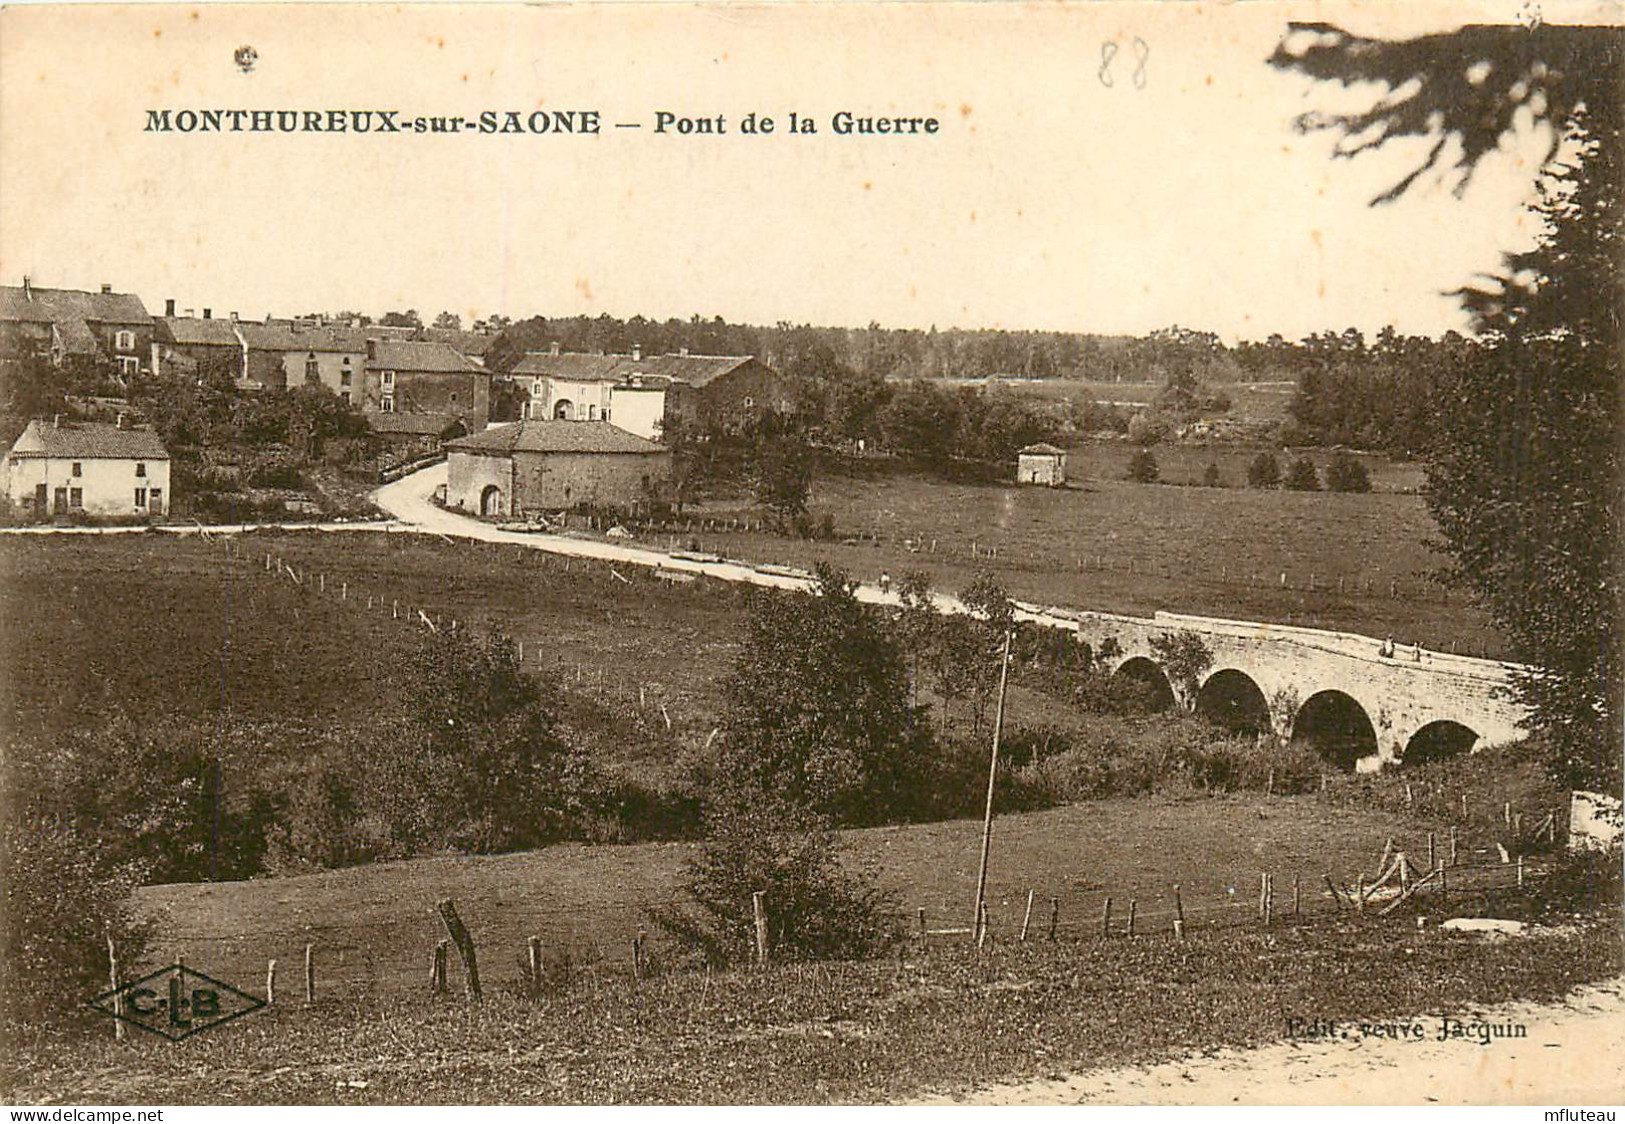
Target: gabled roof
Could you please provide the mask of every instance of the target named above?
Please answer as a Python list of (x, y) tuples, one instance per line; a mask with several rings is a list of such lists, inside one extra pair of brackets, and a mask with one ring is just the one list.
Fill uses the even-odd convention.
[(601, 421), (530, 420), (491, 428), (470, 436), (449, 442), (445, 446), (448, 450), (495, 454), (519, 452), (555, 453), (667, 453), (665, 447), (637, 436), (610, 423)]
[(166, 460), (169, 456), (158, 436), (152, 430), (137, 428), (121, 429), (113, 424), (65, 421), (58, 425), (37, 419), (30, 422), (11, 450), (12, 455), (76, 459), (112, 458), (146, 460)]
[(388, 435), (441, 437), (454, 430), (466, 431), (466, 427), (460, 417), (454, 414), (438, 413), (415, 413), (370, 411), (365, 415), (370, 429), (376, 433)]
[(619, 376), (624, 380), (637, 376), (654, 376), (687, 383), (691, 386), (699, 388), (753, 361), (755, 356), (719, 356), (666, 354), (646, 357), (639, 360), (625, 359)]
[(1065, 455), (1065, 451), (1047, 443), (1038, 443), (1019, 449), (1019, 455), (1037, 455), (1054, 456)]
[(376, 346), (376, 356), (367, 360), (366, 366), (371, 369), (433, 373), (486, 373), (483, 368), (446, 344), (432, 341), (378, 340)]
[(240, 322), (238, 327), (251, 349), (263, 351), (298, 352), (338, 352), (360, 354), (365, 352), (369, 329), (341, 327), (300, 327), (285, 323)]
[(240, 346), (232, 321), (215, 318), (203, 319), (192, 317), (163, 317), (158, 320), (162, 337), (175, 344), (183, 346), (204, 345)]
[(582, 353), (563, 353), (556, 355), (546, 352), (533, 352), (527, 354), (509, 373), (514, 376), (551, 377), (576, 381), (612, 381), (617, 379), (618, 368), (628, 357)]
[(465, 356), (483, 357), (497, 339), (497, 334), (458, 329), (425, 328), (422, 334), (423, 340), (447, 344)]
[(52, 326), (66, 354), (87, 355), (99, 354), (101, 350), (92, 331), (83, 318), (66, 318), (52, 322)]
[(0, 321), (53, 322), (74, 319), (95, 322), (126, 324), (150, 322), (151, 318), (140, 298), (134, 294), (93, 292), (74, 290), (13, 286), (0, 286)]

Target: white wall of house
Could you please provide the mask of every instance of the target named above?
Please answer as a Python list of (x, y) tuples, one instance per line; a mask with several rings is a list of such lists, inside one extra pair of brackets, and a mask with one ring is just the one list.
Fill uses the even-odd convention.
[(531, 389), (530, 418), (535, 419), (550, 419), (555, 417), (560, 403), (569, 402), (569, 420), (603, 420), (610, 409), (611, 384), (606, 381), (589, 380), (585, 381), (568, 380), (545, 376), (536, 380)]
[(167, 515), (171, 500), (170, 463), (167, 459), (144, 461), (120, 458), (91, 458), (77, 459), (33, 456), (8, 456), (6, 466), (6, 492), (15, 510), (33, 510), (39, 484), (45, 485), (47, 512), (57, 513), (59, 488), (67, 510), (78, 509), (95, 516), (131, 516), (141, 514)]
[(365, 357), (363, 352), (305, 351), (282, 352), (282, 363), (289, 390), (310, 384), (310, 365), (314, 364), (315, 381), (341, 398), (346, 398), (358, 406), (362, 405)]
[(648, 440), (659, 440), (662, 434), (666, 394), (662, 387), (611, 387), (609, 398), (609, 419), (613, 425)]

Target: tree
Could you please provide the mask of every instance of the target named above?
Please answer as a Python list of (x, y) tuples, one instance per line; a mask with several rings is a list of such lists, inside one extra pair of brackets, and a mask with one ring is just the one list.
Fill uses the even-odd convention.
[(432, 325), (435, 329), (450, 330), (461, 330), (461, 320), (460, 315), (449, 310), (440, 312), (435, 318)]
[(1448, 577), (1480, 598), (1519, 659), (1534, 668), (1517, 676), (1516, 691), (1550, 750), (1549, 767), (1560, 783), (1620, 792), (1620, 746), (1624, 741), (1625, 553), (1618, 493), (1625, 428), (1619, 371), (1625, 348), (1625, 275), (1618, 266), (1625, 241), (1625, 191), (1621, 162), (1625, 37), (1617, 27), (1481, 27), (1390, 43), (1361, 39), (1322, 25), (1295, 26), (1271, 62), (1326, 81), (1381, 84), (1390, 92), (1361, 112), (1306, 116), (1299, 125), (1338, 133), (1338, 154), (1347, 158), (1397, 139), (1425, 137), (1431, 142), (1425, 161), (1376, 201), (1392, 200), (1445, 160), (1461, 191), (1480, 161), (1524, 120), (1551, 128), (1534, 211), (1544, 228), (1535, 250), (1507, 257), (1501, 272), (1459, 291), (1488, 345), (1447, 371), (1433, 399), (1436, 422), (1427, 462), (1428, 502), (1452, 561)]
[(1262, 452), (1250, 462), (1247, 473), (1249, 487), (1265, 489), (1277, 487), (1281, 483), (1282, 475), (1278, 461), (1272, 453)]
[(1344, 493), (1366, 493), (1371, 491), (1371, 484), (1365, 464), (1357, 458), (1347, 453), (1339, 452), (1333, 457), (1326, 470), (1326, 484), (1329, 491)]
[(1189, 632), (1162, 633), (1152, 639), (1151, 647), (1157, 661), (1161, 664), (1171, 683), (1181, 686), (1187, 700), (1194, 700), (1203, 675), (1212, 664), (1214, 656), (1200, 635)]
[(915, 726), (908, 707), (908, 682), (901, 650), (884, 627), (877, 610), (856, 600), (855, 585), (844, 573), (820, 564), (813, 593), (765, 593), (756, 595), (743, 646), (725, 687), (719, 771), (753, 793), (772, 794), (787, 805), (839, 824), (871, 824), (898, 817), (911, 803), (926, 751), (925, 731)]
[(759, 447), (755, 459), (755, 490), (757, 500), (772, 513), (776, 526), (783, 531), (805, 516), (813, 478), (814, 458), (812, 450), (793, 435), (768, 439)]
[(1210, 462), (1204, 470), (1202, 480), (1204, 487), (1216, 488), (1224, 486), (1219, 467), (1216, 462)]
[(386, 313), (379, 322), (381, 326), (390, 327), (423, 328), (422, 322), (415, 308), (404, 311), (391, 311)]
[(1160, 472), (1155, 457), (1149, 449), (1140, 449), (1131, 456), (1125, 478), (1138, 483), (1147, 484), (1158, 482)]
[(1283, 484), (1287, 489), (1297, 491), (1320, 491), (1320, 484), (1315, 464), (1308, 457), (1299, 457), (1292, 462), (1287, 471)]

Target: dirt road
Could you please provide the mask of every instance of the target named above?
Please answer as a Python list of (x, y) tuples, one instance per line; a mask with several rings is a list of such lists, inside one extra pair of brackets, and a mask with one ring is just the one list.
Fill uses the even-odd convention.
[(1471, 1036), (1438, 1041), (1442, 1019), (1435, 1013), (1415, 1020), (1424, 1038), (1410, 1041), (1361, 1034), (1352, 1027), (1348, 1038), (1281, 1043), (1248, 1051), (1223, 1050), (1193, 1055), (1151, 1067), (1089, 1071), (1067, 1077), (1001, 1084), (923, 1098), (914, 1104), (1053, 1105), (1096, 1103), (1133, 1105), (1324, 1104), (1537, 1104), (1596, 1108), (1625, 1104), (1625, 979), (1581, 988), (1561, 1004), (1514, 1003), (1449, 1016), (1467, 1026), (1525, 1026), (1527, 1038), (1494, 1038), (1486, 1045)]

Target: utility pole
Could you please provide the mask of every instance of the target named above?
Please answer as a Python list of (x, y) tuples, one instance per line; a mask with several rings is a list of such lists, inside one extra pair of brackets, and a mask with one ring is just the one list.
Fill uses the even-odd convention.
[(979, 871), (974, 909), (973, 940), (979, 947), (985, 939), (986, 923), (984, 899), (991, 840), (997, 763), (1005, 704), (1008, 670), (1008, 663), (1012, 634), (1007, 630), (1001, 653), (1001, 670), (990, 761)]

